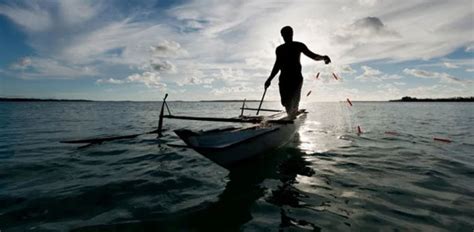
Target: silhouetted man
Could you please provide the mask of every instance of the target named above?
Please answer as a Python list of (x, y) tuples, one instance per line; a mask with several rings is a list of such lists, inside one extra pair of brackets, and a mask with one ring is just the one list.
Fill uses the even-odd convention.
[(316, 54), (309, 50), (305, 44), (293, 40), (293, 31), (290, 26), (286, 26), (281, 29), (281, 34), (285, 43), (276, 48), (276, 60), (270, 75), (265, 84), (265, 89), (269, 87), (272, 80), (280, 70), (279, 84), (279, 88), (281, 99), (281, 103), (285, 108), (290, 118), (294, 118), (297, 115), (303, 79), (301, 72), (300, 54), (302, 53), (316, 61), (324, 60), (325, 64), (329, 64), (331, 61), (329, 57)]

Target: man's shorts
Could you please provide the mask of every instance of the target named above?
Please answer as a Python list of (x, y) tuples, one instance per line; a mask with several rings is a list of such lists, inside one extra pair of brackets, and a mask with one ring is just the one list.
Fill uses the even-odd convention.
[(297, 110), (299, 105), (300, 98), (302, 85), (303, 82), (301, 78), (301, 80), (295, 79), (297, 80), (281, 82), (281, 80), (279, 84), (279, 88), (281, 99), (281, 103), (288, 111), (288, 109)]

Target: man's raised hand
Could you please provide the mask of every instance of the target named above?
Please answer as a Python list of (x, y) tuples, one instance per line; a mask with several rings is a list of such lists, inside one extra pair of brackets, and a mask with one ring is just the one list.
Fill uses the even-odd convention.
[(268, 78), (264, 85), (264, 88), (267, 89), (271, 84), (271, 80), (269, 79)]
[(327, 64), (331, 63), (331, 58), (330, 60), (329, 56), (325, 55), (323, 58), (326, 65)]

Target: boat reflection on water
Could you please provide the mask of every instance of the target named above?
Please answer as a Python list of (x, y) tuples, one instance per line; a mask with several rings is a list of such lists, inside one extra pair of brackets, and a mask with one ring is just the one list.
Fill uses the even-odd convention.
[[(287, 146), (250, 160), (230, 170), (228, 175), (229, 181), (226, 185), (225, 189), (219, 196), (217, 202), (207, 202), (192, 208), (171, 214), (153, 215), (153, 218), (148, 218), (138, 221), (109, 225), (102, 225), (83, 227), (73, 231), (147, 231), (151, 230), (168, 231), (214, 231), (218, 230), (233, 231), (241, 230), (243, 225), (253, 220), (252, 209), (257, 200), (262, 200), (274, 206), (279, 211), (280, 219), (271, 218), (281, 223), (277, 227), (281, 229), (293, 227), (304, 228), (316, 231), (320, 229), (312, 224), (303, 220), (299, 220), (289, 217), (284, 206), (295, 207), (300, 207), (300, 194), (293, 185), (298, 175), (310, 176), (315, 173), (309, 166), (309, 162), (304, 160), (302, 153), (297, 147), (300, 141), (298, 132), (291, 143)], [(262, 183), (266, 180), (276, 181), (279, 185), (274, 189), (269, 189)]]

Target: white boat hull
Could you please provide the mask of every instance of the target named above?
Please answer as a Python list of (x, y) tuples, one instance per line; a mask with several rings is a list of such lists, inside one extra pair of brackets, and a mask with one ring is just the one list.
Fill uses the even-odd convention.
[(246, 128), (233, 130), (232, 129), (197, 132), (193, 132), (188, 130), (175, 130), (176, 134), (190, 147), (207, 158), (225, 168), (229, 168), (237, 164), (242, 161), (247, 160), (274, 149), (281, 147), (290, 141), (295, 134), (307, 113), (302, 113), (291, 123), (283, 124), (273, 123)]

